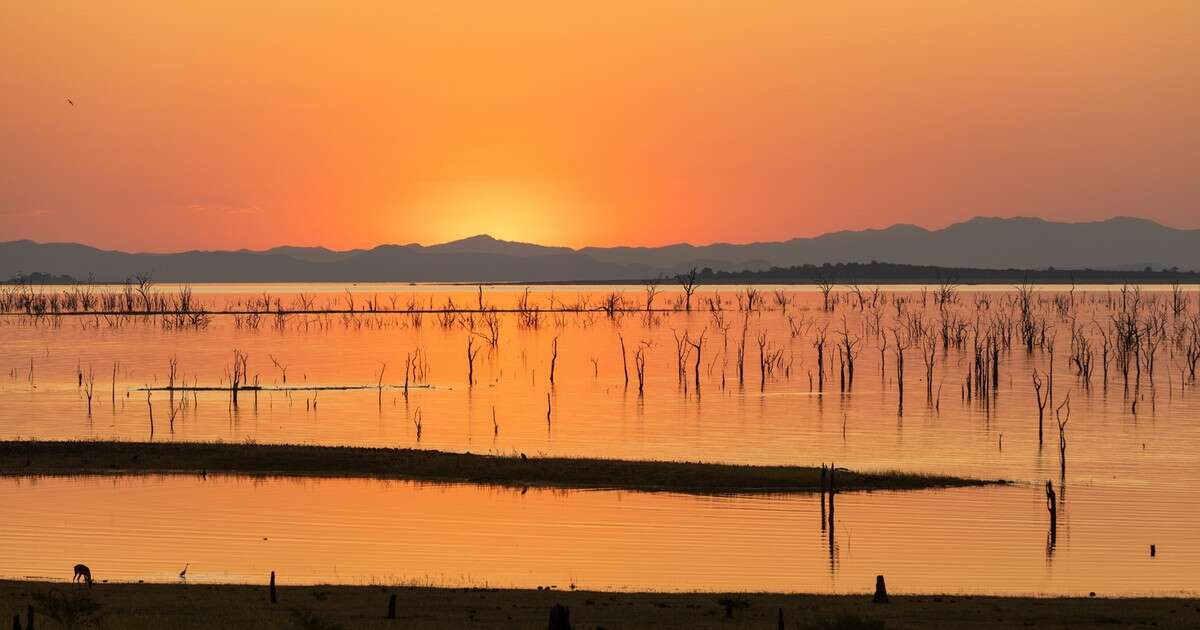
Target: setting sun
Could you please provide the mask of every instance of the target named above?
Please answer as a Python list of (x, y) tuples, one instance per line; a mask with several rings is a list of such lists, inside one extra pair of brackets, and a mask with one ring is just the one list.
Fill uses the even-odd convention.
[[(418, 217), (425, 217), (429, 238), (435, 242), (443, 242), (479, 234), (487, 234), (499, 239), (548, 244), (559, 244), (565, 241), (574, 242), (578, 236), (576, 229), (570, 223), (571, 211), (580, 209), (577, 201), (548, 183), (526, 180), (452, 181), (429, 183), (429, 192), (414, 202)], [(398, 233), (404, 233), (405, 226), (398, 226)], [(413, 215), (405, 213), (406, 221)]]

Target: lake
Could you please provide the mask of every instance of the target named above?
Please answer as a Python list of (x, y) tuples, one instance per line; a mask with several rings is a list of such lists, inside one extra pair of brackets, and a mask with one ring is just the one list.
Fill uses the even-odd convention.
[[(194, 580), (259, 581), (270, 569), (301, 582), (416, 581), (426, 583), (688, 590), (862, 591), (882, 572), (896, 592), (1164, 594), (1200, 592), (1200, 534), (1196, 534), (1200, 402), (1193, 377), (1199, 326), (1196, 289), (1098, 287), (1076, 288), (833, 287), (828, 299), (814, 287), (700, 287), (686, 312), (682, 291), (664, 282), (647, 312), (644, 286), (493, 287), (412, 285), (196, 285), (190, 299), (214, 314), (190, 318), (114, 314), (0, 315), (0, 436), (6, 439), (216, 440), (412, 447), (456, 451), (806, 465), (832, 462), (843, 468), (926, 472), (1013, 480), (1013, 487), (838, 495), (832, 554), (816, 497), (699, 497), (607, 491), (569, 492), (368, 481), (169, 477), (5, 479), (0, 484), (11, 524), (0, 537), (0, 577), (57, 576), (85, 557), (98, 574), (121, 580), (171, 580), (186, 561)], [(1047, 548), (1046, 480), (1058, 489), (1058, 531), (1053, 551)], [(234, 406), (228, 387), (242, 365), (248, 385)], [(1047, 400), (1040, 444), (1035, 369)], [(1064, 478), (1056, 417), (1066, 419), (1069, 397)], [(180, 287), (155, 288), (165, 303)], [(897, 345), (905, 366), (902, 404)], [(92, 289), (119, 296), (120, 286)]]

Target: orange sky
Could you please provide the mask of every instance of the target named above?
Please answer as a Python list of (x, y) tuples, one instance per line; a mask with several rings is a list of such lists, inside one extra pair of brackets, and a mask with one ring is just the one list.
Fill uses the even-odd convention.
[(786, 2), (772, 1), (522, 2), (115, 2), (14, 0), (0, 5), (0, 239), (69, 240), (116, 248), (153, 251), (314, 244), (343, 248), (390, 242), (438, 242), (485, 231), (499, 237), (569, 245), (769, 240), (906, 222), (935, 227), (975, 215), (1033, 215), (1074, 220), (1138, 214), (1180, 227), (1200, 227), (1200, 36), (1200, 3), (1191, 0)]

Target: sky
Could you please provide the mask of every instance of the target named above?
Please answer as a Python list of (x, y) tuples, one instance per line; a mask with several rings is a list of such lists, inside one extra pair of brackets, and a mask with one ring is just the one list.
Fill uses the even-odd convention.
[(974, 216), (1035, 216), (1076, 222), (1131, 214), (1177, 227), (1200, 228), (1200, 3), (1193, 0), (780, 2), (776, 0), (600, 2), (559, 0), (319, 2), (13, 0), (0, 4), (0, 240), (72, 241), (134, 251), (263, 248), (282, 244), (367, 247), (382, 243), (441, 242), (484, 232), (502, 238), (568, 246), (768, 241), (909, 222), (935, 229)]

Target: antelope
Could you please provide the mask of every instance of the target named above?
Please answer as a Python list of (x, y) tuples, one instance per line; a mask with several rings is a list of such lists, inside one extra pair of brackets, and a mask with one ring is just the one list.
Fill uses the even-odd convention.
[(84, 580), (89, 588), (92, 586), (92, 576), (90, 568), (83, 564), (78, 564), (74, 566), (74, 571), (73, 582), (77, 581), (81, 578)]

